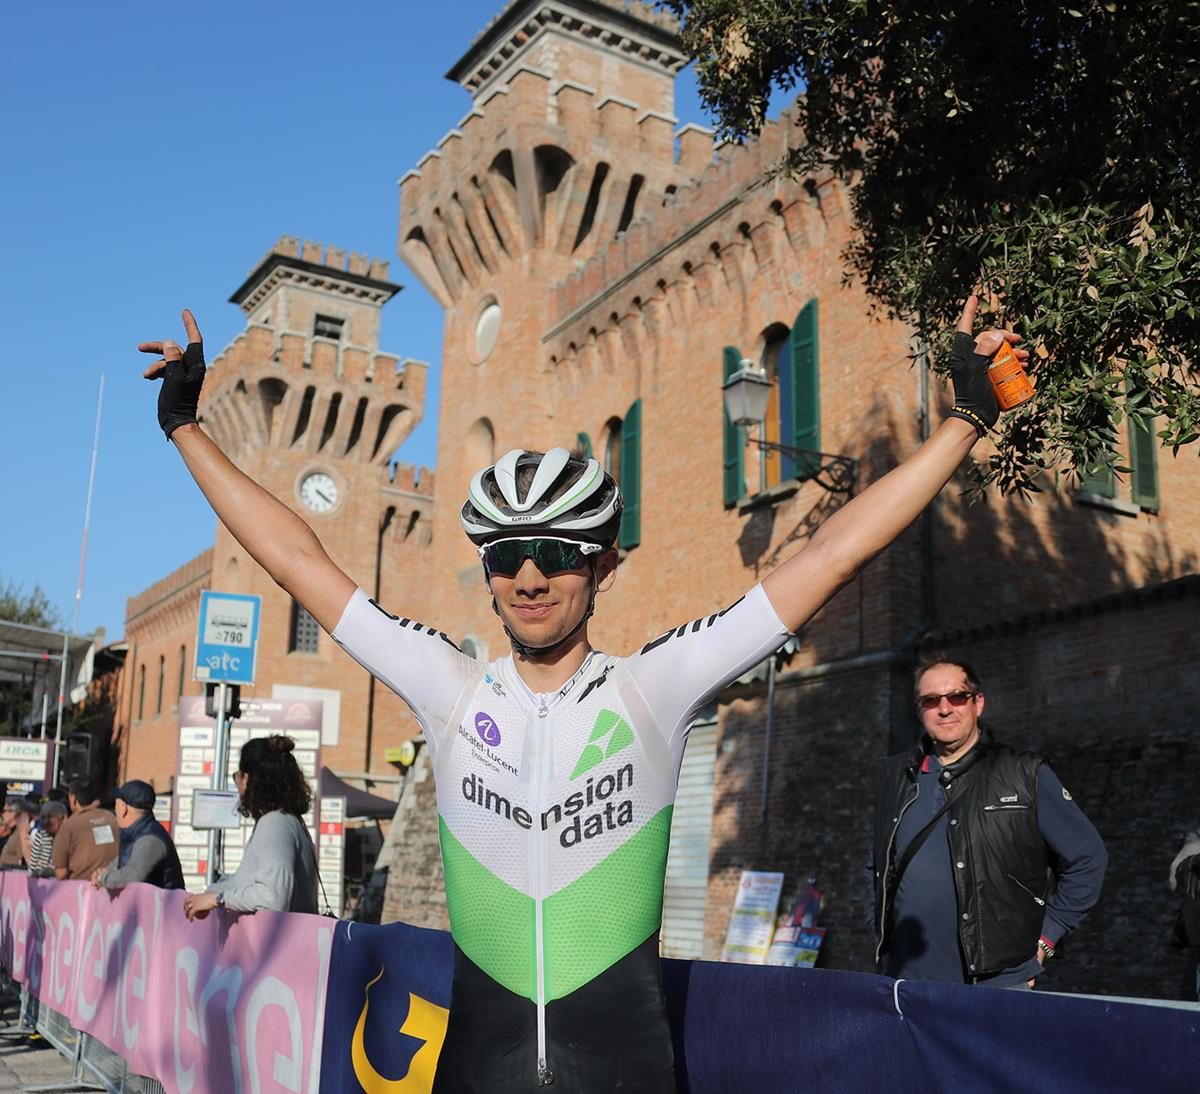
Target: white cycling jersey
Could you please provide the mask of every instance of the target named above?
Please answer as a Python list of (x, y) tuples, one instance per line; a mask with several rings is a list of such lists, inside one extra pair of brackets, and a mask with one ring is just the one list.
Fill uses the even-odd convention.
[(593, 651), (573, 677), (554, 693), (531, 692), (508, 656), (486, 665), (466, 656), (441, 632), (379, 609), (361, 589), (354, 594), (333, 634), (334, 641), (410, 705), (426, 735), (436, 782), (440, 836), (451, 930), (459, 950), (494, 981), (537, 1007), (538, 1067), (548, 1067), (545, 1007), (595, 980), (659, 932), (672, 808), (690, 721), (711, 696), (781, 646), (789, 635), (760, 585), (727, 609), (667, 632), (628, 658)]

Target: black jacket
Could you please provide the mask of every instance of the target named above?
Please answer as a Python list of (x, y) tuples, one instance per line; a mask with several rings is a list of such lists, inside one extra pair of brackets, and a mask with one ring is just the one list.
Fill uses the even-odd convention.
[(164, 845), (165, 857), (156, 867), (150, 876), (145, 879), (147, 883), (169, 890), (184, 889), (184, 881), (179, 857), (170, 836), (159, 821), (152, 814), (147, 813), (135, 823), (121, 832), (117, 867), (124, 867), (128, 862), (135, 843), (142, 838), (156, 839)]
[[(1050, 853), (1039, 830), (1037, 815), (1037, 772), (1044, 758), (983, 739), (961, 759), (945, 767), (939, 777), (950, 803), (948, 832), (957, 900), (959, 940), (969, 979), (974, 980), (1017, 966), (1035, 952), (1050, 886)], [(891, 757), (881, 770), (876, 798), (875, 847), (875, 921), (878, 940), (877, 961), (890, 947), (894, 922), (894, 900), (898, 884), (895, 841), (900, 819), (917, 795), (917, 774), (927, 752), (924, 740), (912, 752)]]

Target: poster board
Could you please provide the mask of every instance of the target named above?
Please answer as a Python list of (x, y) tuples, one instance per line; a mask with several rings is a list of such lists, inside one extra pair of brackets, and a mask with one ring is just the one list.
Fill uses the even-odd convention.
[[(208, 828), (193, 827), (193, 799), (195, 790), (211, 790), (216, 757), (217, 720), (206, 715), (204, 696), (184, 696), (179, 701), (180, 729), (175, 783), (173, 836), (188, 891), (199, 892), (206, 888)], [(227, 791), (237, 791), (233, 781), (242, 745), (251, 738), (283, 733), (295, 740), (293, 755), (315, 794), (320, 764), (321, 701), (311, 700), (243, 699), (241, 715), (230, 727)], [(244, 818), (239, 828), (223, 829), (223, 869), (226, 874), (236, 871), (254, 827), (252, 819)], [(321, 856), (314, 805), (303, 819)]]
[(721, 960), (753, 964), (764, 964), (771, 945), (777, 910), (784, 879), (783, 872), (743, 871), (726, 935)]
[(321, 797), (320, 802), (320, 815), (318, 857), (317, 863), (320, 882), (318, 890), (318, 909), (323, 914), (326, 910), (326, 901), (334, 914), (340, 917), (344, 904), (345, 817), (347, 800), (343, 797)]

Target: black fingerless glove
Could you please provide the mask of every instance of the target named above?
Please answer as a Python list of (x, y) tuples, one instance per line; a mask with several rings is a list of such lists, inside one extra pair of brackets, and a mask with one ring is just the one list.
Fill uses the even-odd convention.
[(949, 414), (971, 423), (983, 437), (999, 418), (999, 409), (988, 374), (991, 358), (975, 351), (975, 340), (972, 335), (956, 331), (948, 359), (949, 370), (955, 394), (955, 403)]
[(167, 361), (158, 400), (158, 420), (168, 440), (175, 429), (184, 424), (196, 424), (198, 420), (198, 404), (206, 370), (202, 344), (192, 343), (187, 346), (181, 361)]

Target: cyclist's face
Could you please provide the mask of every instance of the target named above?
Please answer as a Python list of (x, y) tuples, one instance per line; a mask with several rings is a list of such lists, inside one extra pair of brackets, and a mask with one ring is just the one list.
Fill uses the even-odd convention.
[(590, 565), (548, 577), (541, 573), (531, 558), (526, 558), (517, 574), (511, 578), (493, 574), (490, 585), (502, 621), (521, 643), (533, 647), (551, 646), (560, 641), (574, 629), (588, 609), (595, 579), (597, 591), (605, 590), (611, 583), (615, 574), (616, 551), (608, 551), (596, 562), (594, 579)]

